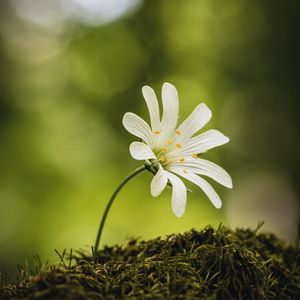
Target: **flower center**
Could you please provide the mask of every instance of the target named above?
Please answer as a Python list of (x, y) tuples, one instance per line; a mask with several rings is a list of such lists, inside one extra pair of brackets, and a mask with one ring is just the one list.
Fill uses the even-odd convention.
[(198, 158), (198, 154), (196, 153), (192, 153), (192, 158), (197, 159)]

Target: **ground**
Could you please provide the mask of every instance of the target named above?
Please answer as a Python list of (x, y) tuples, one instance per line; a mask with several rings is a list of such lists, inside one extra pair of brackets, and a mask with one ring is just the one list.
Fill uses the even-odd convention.
[(173, 234), (163, 238), (158, 238), (147, 241), (130, 240), (126, 245), (109, 247), (105, 247), (97, 253), (76, 252), (59, 254), (61, 258), (60, 264), (55, 266), (43, 266), (39, 264), (34, 274), (24, 269), (20, 267), (23, 279), (16, 283), (10, 282), (8, 278), (2, 274), (0, 292), (0, 300), (9, 299), (79, 299), (179, 299), (300, 299), (300, 251), (298, 246), (287, 245), (282, 241), (272, 234), (258, 233), (259, 227), (257, 230), (239, 229), (233, 231), (221, 225), (218, 229), (207, 227), (201, 231), (192, 230), (182, 234)]

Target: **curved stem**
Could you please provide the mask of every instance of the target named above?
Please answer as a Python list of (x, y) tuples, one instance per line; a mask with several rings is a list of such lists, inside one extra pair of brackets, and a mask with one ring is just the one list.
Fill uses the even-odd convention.
[(114, 200), (125, 184), (141, 172), (147, 169), (147, 167), (145, 166), (141, 166), (143, 167), (138, 168), (127, 177), (124, 180), (117, 188), (113, 194), (112, 195), (107, 205), (102, 217), (100, 225), (98, 231), (96, 241), (94, 247), (95, 254), (97, 251), (99, 246), (102, 233), (105, 223), (105, 222), (111, 206)]

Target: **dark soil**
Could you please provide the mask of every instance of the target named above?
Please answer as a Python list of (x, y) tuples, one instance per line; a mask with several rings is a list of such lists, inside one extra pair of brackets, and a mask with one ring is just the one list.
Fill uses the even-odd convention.
[(158, 238), (148, 241), (130, 240), (126, 246), (106, 247), (97, 253), (91, 254), (78, 252), (70, 258), (64, 253), (61, 257), (61, 263), (56, 266), (44, 267), (38, 266), (34, 274), (21, 267), (22, 279), (17, 283), (12, 283), (2, 273), (0, 292), (0, 299), (67, 299), (133, 299), (255, 299), (300, 299), (300, 252), (298, 247), (286, 245), (275, 236), (271, 234), (257, 233), (257, 230), (246, 230), (240, 229), (233, 231), (221, 226), (217, 230), (208, 227), (201, 231), (192, 230), (182, 234), (173, 234), (163, 238)]

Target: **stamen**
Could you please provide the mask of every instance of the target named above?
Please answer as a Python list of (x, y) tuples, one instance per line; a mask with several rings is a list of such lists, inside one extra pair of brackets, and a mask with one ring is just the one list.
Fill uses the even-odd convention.
[(167, 142), (167, 144), (171, 145), (173, 142), (170, 138)]
[(166, 147), (162, 147), (161, 150), (164, 151), (168, 151), (168, 148)]
[(183, 171), (186, 175), (188, 172), (185, 168)]
[(198, 158), (198, 154), (197, 153), (193, 153), (192, 156), (195, 160), (196, 159)]
[(183, 158), (180, 159), (180, 162), (184, 162), (185, 160), (184, 156)]
[(176, 143), (176, 147), (180, 149), (182, 146), (182, 145), (178, 143), (177, 145)]
[(164, 162), (165, 162), (165, 158), (162, 154), (159, 159), (159, 161)]
[(159, 135), (161, 132), (161, 130), (158, 130), (154, 131), (154, 134)]
[(176, 134), (179, 135), (181, 134), (181, 131), (180, 130), (176, 130)]

